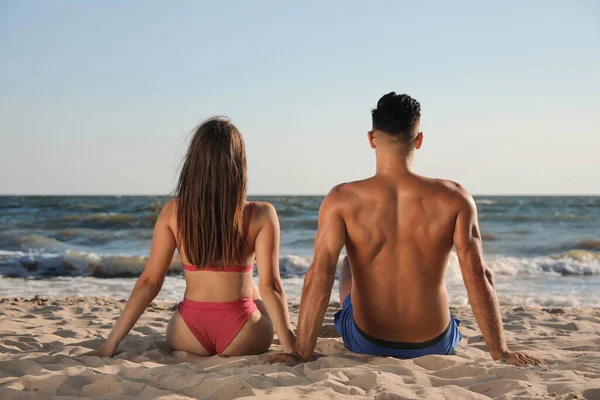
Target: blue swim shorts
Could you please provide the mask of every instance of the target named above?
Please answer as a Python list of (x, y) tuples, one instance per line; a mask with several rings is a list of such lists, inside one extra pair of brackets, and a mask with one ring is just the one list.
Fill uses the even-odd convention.
[(351, 351), (356, 353), (386, 356), (398, 358), (414, 358), (432, 354), (443, 355), (453, 354), (462, 337), (458, 329), (460, 321), (450, 314), (450, 322), (447, 329), (434, 339), (421, 343), (411, 343), (391, 342), (375, 338), (362, 331), (355, 323), (353, 316), (353, 309), (350, 294), (344, 300), (342, 304), (343, 309), (335, 313), (334, 317), (336, 330), (341, 334), (345, 347)]

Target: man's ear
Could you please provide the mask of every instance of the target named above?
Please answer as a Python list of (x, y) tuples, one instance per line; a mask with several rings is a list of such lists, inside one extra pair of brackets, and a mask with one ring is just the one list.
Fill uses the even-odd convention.
[(423, 132), (419, 132), (415, 140), (415, 147), (417, 150), (421, 148), (423, 141), (424, 137)]
[(375, 140), (374, 142), (375, 138), (373, 131), (369, 131), (368, 134), (368, 138), (369, 144), (372, 149), (375, 149), (376, 147)]

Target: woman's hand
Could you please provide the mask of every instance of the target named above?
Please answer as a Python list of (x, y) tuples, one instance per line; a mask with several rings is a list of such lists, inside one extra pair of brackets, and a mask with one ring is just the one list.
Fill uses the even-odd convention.
[(93, 356), (106, 357), (113, 358), (116, 353), (118, 346), (119, 345), (113, 345), (107, 341), (105, 341), (101, 346), (99, 349), (83, 354), (85, 356)]

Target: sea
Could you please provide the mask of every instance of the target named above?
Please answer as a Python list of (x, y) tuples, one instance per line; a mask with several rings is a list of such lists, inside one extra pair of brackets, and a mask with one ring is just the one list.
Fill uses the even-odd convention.
[[(152, 230), (160, 208), (170, 198), (158, 196), (4, 196), (0, 198), (0, 297), (20, 297), (89, 296), (127, 298), (146, 262), (152, 237)], [(501, 305), (569, 307), (600, 307), (600, 196), (567, 196), (476, 196), (487, 265), (494, 273)], [(311, 263), (318, 213), (323, 196), (253, 196), (250, 200), (271, 202), (277, 209), (281, 227), (280, 268), (288, 299), (296, 303), (300, 299), (304, 275)], [(452, 306), (468, 305), (468, 299), (455, 252), (450, 257), (445, 279)], [(181, 301), (185, 286), (180, 263), (173, 262), (158, 299)], [(337, 280), (331, 300), (338, 301)]]

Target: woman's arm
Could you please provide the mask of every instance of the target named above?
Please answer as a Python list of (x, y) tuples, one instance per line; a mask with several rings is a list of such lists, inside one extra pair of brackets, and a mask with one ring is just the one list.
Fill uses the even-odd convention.
[(105, 357), (111, 357), (115, 355), (119, 344), (132, 328), (148, 306), (160, 291), (166, 274), (173, 257), (176, 246), (176, 240), (169, 223), (170, 219), (174, 216), (175, 208), (172, 200), (163, 209), (156, 223), (149, 258), (145, 268), (137, 281), (127, 302), (122, 314), (117, 321), (108, 337), (99, 349), (85, 355), (95, 355)]
[(279, 269), (279, 257), (280, 229), (277, 214), (275, 209), (271, 204), (265, 203), (261, 218), (264, 221), (257, 236), (255, 244), (255, 249), (259, 280), (259, 289), (275, 328), (275, 330), (281, 342), (284, 352), (291, 352), (295, 345), (295, 336), (293, 328), (290, 321), (286, 297), (281, 281)]

